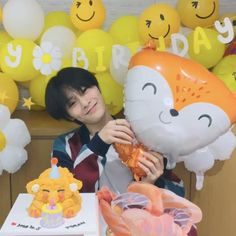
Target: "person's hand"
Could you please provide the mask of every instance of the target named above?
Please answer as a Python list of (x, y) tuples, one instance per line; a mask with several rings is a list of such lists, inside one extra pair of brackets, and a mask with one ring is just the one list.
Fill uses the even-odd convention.
[(157, 179), (163, 174), (164, 169), (164, 165), (163, 156), (156, 152), (150, 151), (148, 152), (143, 152), (139, 160), (138, 164), (141, 169), (146, 173), (146, 177), (143, 177), (141, 181), (153, 184), (154, 184)]
[(134, 139), (134, 135), (131, 129), (130, 125), (127, 120), (123, 119), (117, 119), (115, 120), (109, 121), (98, 133), (99, 136), (105, 143), (110, 144), (114, 143), (131, 144), (133, 139)]

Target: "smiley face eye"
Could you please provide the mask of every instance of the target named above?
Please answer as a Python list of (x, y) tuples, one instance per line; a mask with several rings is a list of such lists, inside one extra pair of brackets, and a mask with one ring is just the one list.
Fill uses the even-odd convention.
[(150, 28), (151, 22), (150, 20), (146, 20), (146, 25), (149, 29)]
[(211, 116), (208, 115), (208, 114), (204, 114), (202, 115), (197, 119), (200, 120), (204, 118), (209, 120), (208, 121), (209, 123), (208, 122), (208, 127), (210, 127), (212, 123), (212, 119)]
[(77, 8), (79, 8), (81, 4), (81, 2), (77, 2), (76, 5)]
[(192, 7), (194, 7), (196, 9), (198, 5), (198, 1), (192, 1), (191, 5), (192, 3)]
[(156, 94), (157, 90), (156, 85), (152, 83), (145, 83), (143, 87), (142, 88), (143, 92), (145, 88), (146, 89), (148, 87), (152, 87), (154, 91), (153, 90), (154, 96)]
[(90, 6), (94, 5), (93, 4), (92, 0), (90, 0), (89, 3)]
[(164, 15), (162, 14), (160, 14), (160, 18), (161, 20), (165, 20)]

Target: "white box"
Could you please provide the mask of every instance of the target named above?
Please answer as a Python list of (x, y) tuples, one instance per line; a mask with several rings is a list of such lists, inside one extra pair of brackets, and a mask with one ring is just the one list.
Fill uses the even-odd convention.
[(29, 207), (32, 201), (33, 197), (31, 194), (19, 194), (11, 210), (2, 227), (0, 231), (0, 236), (16, 236), (20, 235), (31, 236), (37, 235), (38, 236), (47, 235), (51, 235), (57, 236), (61, 235), (70, 236), (99, 236), (99, 220), (98, 201), (95, 193), (81, 193), (82, 201), (82, 206), (79, 212), (76, 217), (69, 219), (65, 219), (65, 223), (61, 226), (56, 228), (50, 229), (45, 228), (41, 227), (40, 222), (41, 218), (33, 218), (28, 216), (27, 208)]

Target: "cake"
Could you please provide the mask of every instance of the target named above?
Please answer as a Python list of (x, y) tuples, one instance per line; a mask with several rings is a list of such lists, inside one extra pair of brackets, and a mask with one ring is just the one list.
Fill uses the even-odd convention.
[(53, 228), (58, 227), (63, 224), (64, 220), (63, 218), (71, 218), (75, 217), (80, 210), (82, 202), (81, 197), (79, 191), (82, 187), (82, 182), (74, 178), (73, 175), (67, 168), (57, 167), (57, 162), (58, 162), (56, 158), (51, 158), (51, 167), (40, 174), (39, 178), (32, 181), (28, 183), (26, 187), (28, 192), (34, 196), (33, 200), (31, 204), (28, 209), (28, 215), (35, 218), (43, 217), (40, 222), (43, 227), (49, 228)]
[(64, 225), (63, 211), (62, 206), (59, 204), (52, 205), (48, 204), (44, 204), (42, 208), (42, 218), (40, 222), (40, 224), (42, 227), (49, 228), (53, 228), (61, 226), (63, 223)]

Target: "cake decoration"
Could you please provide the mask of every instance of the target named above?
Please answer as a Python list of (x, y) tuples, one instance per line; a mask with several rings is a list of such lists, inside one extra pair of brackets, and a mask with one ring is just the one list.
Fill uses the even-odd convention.
[(75, 217), (81, 208), (81, 197), (79, 191), (82, 187), (82, 182), (74, 178), (72, 174), (67, 168), (57, 167), (58, 162), (57, 158), (51, 158), (51, 167), (40, 174), (39, 178), (32, 181), (27, 184), (26, 188), (28, 193), (35, 195), (32, 202), (28, 209), (28, 215), (35, 218), (42, 217), (40, 223), (42, 227), (51, 228), (58, 227), (64, 223), (64, 218), (70, 218)]

